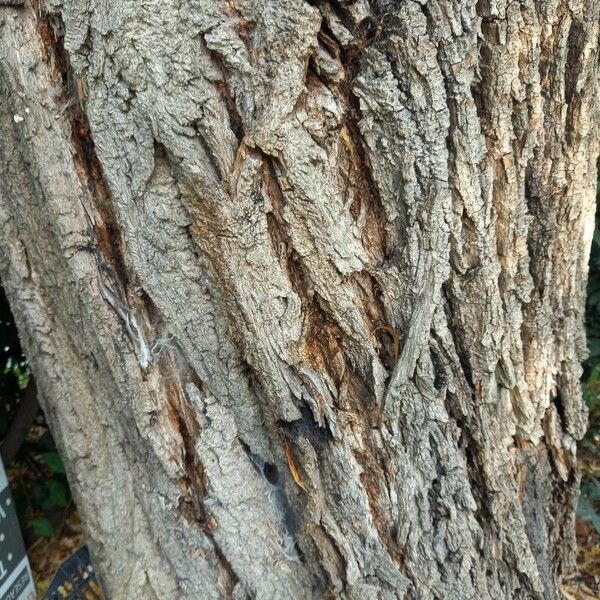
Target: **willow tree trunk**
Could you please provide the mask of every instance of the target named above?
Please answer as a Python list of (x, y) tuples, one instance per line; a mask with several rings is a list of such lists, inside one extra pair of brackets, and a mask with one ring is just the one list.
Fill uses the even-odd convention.
[(587, 423), (578, 382), (585, 341), (582, 326), (587, 259), (593, 224), (598, 128), (599, 0), (185, 0), (56, 0), (46, 7), (26, 5), (0, 7), (0, 220), (1, 272), (53, 431), (58, 440), (96, 564), (110, 599), (316, 598), (381, 599), (553, 599), (573, 558), (573, 517), (577, 494), (575, 446)]

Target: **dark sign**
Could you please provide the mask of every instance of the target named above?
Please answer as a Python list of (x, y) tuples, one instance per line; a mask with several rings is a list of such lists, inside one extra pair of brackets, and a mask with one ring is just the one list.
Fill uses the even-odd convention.
[(0, 460), (0, 600), (35, 600), (36, 596), (34, 584), (22, 537), (20, 528), (4, 469)]
[(42, 600), (102, 600), (104, 597), (96, 579), (90, 559), (89, 551), (85, 545), (63, 562), (46, 592)]

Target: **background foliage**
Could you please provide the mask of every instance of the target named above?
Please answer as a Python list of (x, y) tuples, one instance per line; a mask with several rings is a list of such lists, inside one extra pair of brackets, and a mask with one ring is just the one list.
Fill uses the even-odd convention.
[(586, 402), (590, 411), (589, 420), (589, 429), (584, 439), (580, 444), (580, 455), (582, 455), (582, 476), (581, 493), (578, 510), (580, 519), (589, 522), (600, 535), (600, 469), (598, 465), (600, 461), (600, 179), (598, 183), (596, 222), (594, 237), (592, 243), (589, 267), (588, 292), (586, 311), (586, 326), (588, 342), (589, 356), (584, 366), (583, 391)]

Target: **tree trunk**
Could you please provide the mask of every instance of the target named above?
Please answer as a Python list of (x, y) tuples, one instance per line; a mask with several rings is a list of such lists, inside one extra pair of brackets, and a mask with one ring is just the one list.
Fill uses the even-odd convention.
[(573, 565), (573, 526), (578, 484), (574, 447), (587, 425), (578, 381), (585, 350), (583, 315), (588, 252), (594, 225), (595, 161), (598, 154), (598, 48), (600, 0), (114, 0), (54, 0), (46, 7), (0, 6), (0, 270), (39, 389), (41, 402), (63, 455), (97, 569), (110, 599), (182, 599), (551, 599), (559, 597), (560, 577)]

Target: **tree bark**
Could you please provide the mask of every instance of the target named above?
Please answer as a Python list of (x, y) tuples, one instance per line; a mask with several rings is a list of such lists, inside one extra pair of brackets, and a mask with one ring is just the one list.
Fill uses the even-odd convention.
[(599, 0), (114, 0), (51, 0), (49, 5), (0, 6), (0, 270), (39, 389), (40, 399), (62, 453), (96, 566), (109, 598), (553, 599), (559, 597), (560, 576), (573, 566), (573, 521), (577, 497), (576, 444), (587, 424), (578, 381), (585, 344), (583, 321), (587, 260), (594, 225), (595, 163), (598, 153), (598, 72)]

